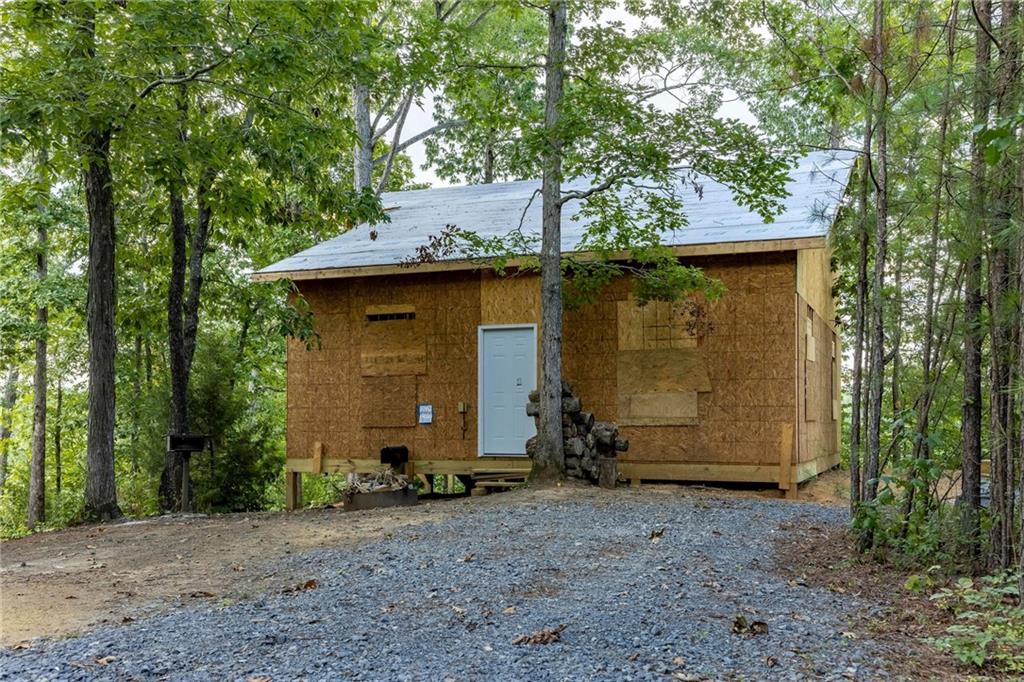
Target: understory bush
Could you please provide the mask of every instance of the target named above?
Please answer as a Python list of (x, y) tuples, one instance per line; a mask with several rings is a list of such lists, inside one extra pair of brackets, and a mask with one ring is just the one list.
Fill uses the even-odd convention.
[(953, 586), (944, 588), (933, 595), (932, 599), (955, 616), (955, 623), (947, 628), (947, 634), (931, 641), (938, 648), (949, 651), (959, 662), (1004, 673), (1024, 673), (1024, 610), (1018, 599), (1018, 573), (1000, 573), (975, 580), (965, 577), (958, 580)]

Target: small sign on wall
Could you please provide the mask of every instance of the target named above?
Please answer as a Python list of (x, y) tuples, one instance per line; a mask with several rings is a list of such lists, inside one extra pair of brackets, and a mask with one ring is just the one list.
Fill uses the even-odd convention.
[(417, 404), (417, 422), (421, 425), (428, 425), (433, 423), (433, 408), (432, 404), (426, 403)]

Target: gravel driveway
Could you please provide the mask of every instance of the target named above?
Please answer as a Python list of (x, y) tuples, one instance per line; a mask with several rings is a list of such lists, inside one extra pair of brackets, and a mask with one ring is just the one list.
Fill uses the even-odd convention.
[[(844, 634), (850, 615), (871, 607), (848, 596), (788, 581), (774, 570), (773, 547), (780, 534), (845, 522), (845, 509), (775, 500), (709, 496), (673, 489), (520, 491), (461, 502), (458, 514), (444, 521), (400, 531), (391, 537), (344, 549), (319, 549), (290, 557), (317, 586), (239, 603), (194, 607), (65, 640), (41, 641), (31, 648), (0, 653), (0, 679), (446, 680), (875, 679), (886, 676), (878, 661), (887, 656), (878, 643)], [(561, 628), (560, 640), (545, 644), (513, 643), (518, 637)], [(735, 616), (767, 624), (767, 633), (734, 634)]]

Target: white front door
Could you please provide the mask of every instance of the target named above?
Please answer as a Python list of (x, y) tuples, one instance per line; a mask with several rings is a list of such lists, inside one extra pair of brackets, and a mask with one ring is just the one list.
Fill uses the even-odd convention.
[(529, 392), (536, 388), (536, 327), (532, 325), (480, 327), (478, 336), (480, 421), (478, 434), (480, 455), (524, 455), (526, 441), (536, 433), (533, 417), (525, 415)]

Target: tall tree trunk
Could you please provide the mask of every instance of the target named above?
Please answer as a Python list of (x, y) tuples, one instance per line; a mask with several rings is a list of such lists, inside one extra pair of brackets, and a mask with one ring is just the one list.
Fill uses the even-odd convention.
[(858, 210), (860, 218), (858, 226), (858, 272), (856, 294), (854, 358), (852, 390), (850, 476), (851, 511), (855, 510), (862, 498), (861, 454), (862, 446), (862, 422), (863, 370), (868, 282), (867, 270), (869, 241), (868, 202), (872, 155), (871, 146), (873, 127), (873, 98), (874, 70), (869, 75), (869, 91), (867, 97), (861, 159), (862, 165), (858, 198)]
[[(88, 426), (86, 462), (85, 517), (92, 520), (107, 520), (122, 517), (117, 503), (114, 460), (116, 340), (115, 333), (116, 292), (115, 285), (115, 210), (112, 174), (109, 161), (112, 126), (108, 122), (88, 130), (82, 141), (82, 157), (84, 168), (84, 181), (89, 227), (87, 307), (87, 333), (89, 342), (88, 395)], [(80, 24), (85, 54), (88, 59), (95, 59), (95, 9), (84, 4), (83, 20)]]
[(354, 190), (361, 191), (371, 187), (373, 162), (373, 147), (371, 117), (369, 99), (369, 89), (367, 85), (358, 82), (352, 86), (353, 110), (353, 118), (356, 130), (356, 143), (353, 150), (353, 172)]
[(494, 182), (495, 151), (492, 142), (488, 141), (484, 151), (483, 176), (483, 184), (490, 184)]
[(548, 482), (560, 479), (564, 474), (564, 460), (561, 405), (562, 391), (561, 363), (563, 308), (561, 285), (561, 177), (563, 139), (559, 126), (560, 111), (564, 84), (566, 34), (567, 30), (566, 7), (564, 0), (554, 0), (548, 6), (548, 45), (546, 61), (545, 104), (542, 195), (541, 296), (541, 380), (537, 447), (533, 459), (531, 479)]
[(17, 385), (19, 374), (17, 367), (13, 366), (8, 370), (3, 387), (3, 391), (0, 395), (0, 496), (3, 495), (8, 472), (9, 451), (12, 432), (11, 430), (13, 413), (13, 409), (17, 399)]
[[(168, 297), (169, 349), (171, 381), (171, 410), (169, 426), (171, 433), (186, 434), (189, 428), (188, 407), (188, 390), (198, 331), (198, 318), (203, 280), (202, 275), (203, 260), (208, 243), (209, 227), (212, 214), (206, 198), (215, 175), (212, 170), (206, 169), (200, 179), (196, 194), (197, 216), (190, 247), (188, 245), (188, 231), (182, 198), (175, 188), (169, 192), (172, 239), (172, 263)], [(170, 451), (166, 454), (160, 487), (161, 506), (166, 511), (180, 509), (184, 459), (183, 453)], [(188, 277), (186, 294), (186, 272)]]
[[(31, 456), (27, 518), (27, 527), (33, 531), (37, 524), (45, 521), (45, 482), (47, 383), (48, 330), (48, 307), (43, 300), (37, 305), (36, 320), (38, 327), (35, 345), (35, 351), (32, 452)], [(45, 219), (41, 216), (37, 227), (36, 250), (36, 274), (40, 287), (40, 296), (44, 296), (45, 281), (47, 277), (47, 263), (48, 237)], [(45, 204), (40, 203), (38, 210), (40, 215), (46, 211)]]
[[(188, 231), (183, 200), (179, 188), (170, 188), (169, 193), (169, 207), (171, 234), (171, 269), (168, 290), (168, 343), (171, 397), (168, 431), (173, 434), (185, 434), (188, 429), (188, 375), (185, 368), (184, 350), (185, 346), (183, 316), (187, 262), (187, 235)], [(182, 453), (169, 450), (166, 454), (159, 488), (160, 506), (163, 511), (178, 511), (180, 503), (180, 484), (182, 472)]]
[(139, 441), (141, 430), (141, 399), (142, 367), (143, 355), (141, 334), (136, 334), (134, 338), (134, 347), (133, 352), (134, 360), (132, 382), (132, 398), (131, 413), (132, 423), (131, 432), (130, 455), (132, 470), (136, 474), (140, 471), (139, 454)]
[[(930, 459), (930, 448), (928, 444), (930, 412), (936, 379), (932, 374), (932, 358), (934, 342), (934, 319), (937, 313), (935, 297), (939, 239), (946, 184), (947, 135), (949, 118), (952, 106), (952, 84), (955, 73), (956, 45), (956, 31), (959, 7), (959, 0), (953, 0), (947, 25), (946, 65), (942, 105), (939, 124), (937, 169), (931, 217), (927, 262), (924, 334), (921, 351), (921, 364), (922, 394), (917, 403), (916, 427), (912, 451), (912, 473), (915, 478), (922, 478), (925, 472), (919, 463)], [(916, 486), (910, 485), (904, 505), (904, 516), (908, 519), (913, 509)]]
[[(1016, 186), (1018, 175), (1016, 154), (1007, 150), (1000, 158), (992, 184), (995, 198), (992, 228), (990, 232), (991, 249), (989, 295), (990, 316), (992, 329), (991, 346), (990, 448), (991, 452), (991, 508), (990, 563), (994, 568), (1009, 569), (1013, 562), (1014, 500), (1014, 411), (1013, 374), (1016, 330), (1018, 313), (1014, 288), (1015, 254), (1011, 247), (1009, 234), (1013, 219), (1019, 215), (1019, 190)], [(1003, 0), (1000, 13), (999, 60), (996, 93), (996, 114), (1001, 122), (1018, 113), (1019, 99), (1018, 86), (1020, 58), (1015, 24), (1018, 12), (1015, 0)]]
[(57, 382), (54, 433), (54, 446), (55, 486), (58, 499), (62, 491), (62, 438), (63, 416), (63, 400), (62, 377), (58, 375)]
[(884, 286), (888, 239), (887, 132), (886, 114), (888, 90), (888, 82), (885, 71), (885, 0), (876, 0), (874, 6), (874, 23), (872, 54), (872, 67), (875, 73), (875, 145), (877, 160), (874, 167), (876, 222), (876, 240), (875, 259), (871, 293), (871, 372), (869, 376), (869, 396), (867, 450), (867, 464), (865, 472), (864, 497), (865, 501), (873, 501), (877, 495), (880, 458), (880, 445), (884, 366)]
[(983, 235), (987, 232), (986, 165), (980, 131), (988, 122), (991, 103), (990, 82), (990, 41), (991, 0), (979, 0), (973, 5), (978, 23), (975, 32), (975, 63), (973, 105), (973, 123), (976, 130), (971, 142), (971, 223), (964, 236), (969, 252), (966, 256), (965, 283), (965, 331), (963, 345), (964, 392), (962, 414), (962, 493), (960, 503), (966, 553), (974, 562), (979, 558), (981, 549), (980, 509), (982, 418), (982, 352), (984, 333), (982, 318), (983, 294)]

